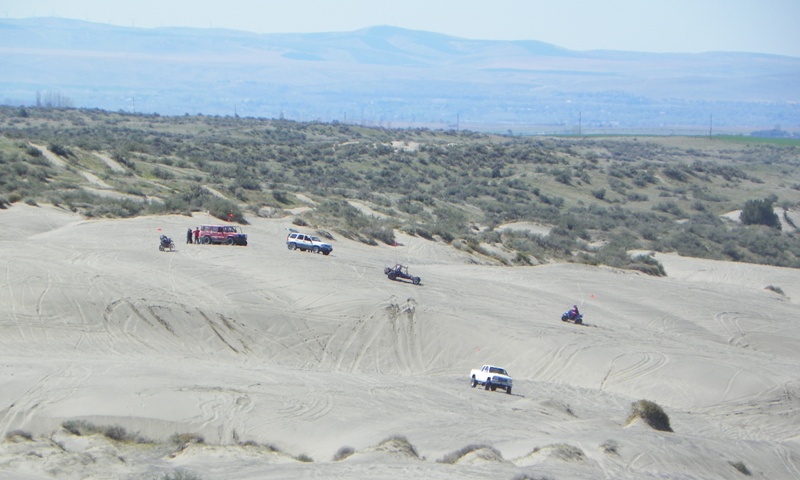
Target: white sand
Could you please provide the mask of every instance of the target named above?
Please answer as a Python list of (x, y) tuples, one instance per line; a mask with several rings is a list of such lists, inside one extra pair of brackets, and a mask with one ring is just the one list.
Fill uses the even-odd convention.
[[(0, 444), (0, 479), (84, 478), (150, 478), (180, 468), (206, 479), (309, 478), (360, 479), (530, 478), (701, 479), (746, 478), (729, 464), (741, 461), (758, 479), (800, 479), (800, 318), (800, 271), (658, 255), (670, 276), (661, 279), (619, 270), (564, 264), (512, 268), (475, 264), (467, 254), (420, 238), (398, 235), (398, 247), (370, 247), (337, 237), (331, 256), (288, 251), (283, 240), (291, 219), (250, 218), (248, 247), (185, 245), (185, 230), (206, 219), (175, 216), (89, 221), (54, 208), (16, 205), (0, 214), (0, 434), (21, 430), (34, 438), (10, 437)], [(59, 426), (71, 418), (120, 427), (161, 442), (178, 432), (202, 435), (207, 443), (185, 447), (120, 444), (99, 436), (73, 436)], [(468, 388), (468, 372), (486, 362), (507, 367), (515, 382), (513, 395)], [(658, 432), (639, 422), (625, 425), (630, 403), (642, 398), (657, 402), (668, 413), (674, 433)], [(381, 269), (400, 260), (423, 285), (388, 281)], [(583, 309), (588, 326), (561, 323), (560, 314), (575, 302)], [(451, 465), (435, 461), (470, 444), (486, 445)], [(177, 252), (163, 253), (157, 250), (159, 227), (176, 241)], [(419, 456), (382, 441), (394, 434), (406, 437)], [(345, 445), (354, 454), (337, 463), (331, 459)], [(236, 445), (251, 440), (262, 447)], [(300, 453), (315, 461), (298, 462)], [(266, 443), (285, 453), (269, 452)], [(764, 288), (779, 287), (783, 295)]]

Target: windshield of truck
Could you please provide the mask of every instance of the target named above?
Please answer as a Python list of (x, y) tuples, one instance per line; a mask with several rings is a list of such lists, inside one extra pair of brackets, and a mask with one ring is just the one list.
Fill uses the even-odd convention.
[(507, 375), (507, 373), (504, 369), (496, 367), (491, 367), (490, 369), (490, 373), (497, 373), (503, 375)]

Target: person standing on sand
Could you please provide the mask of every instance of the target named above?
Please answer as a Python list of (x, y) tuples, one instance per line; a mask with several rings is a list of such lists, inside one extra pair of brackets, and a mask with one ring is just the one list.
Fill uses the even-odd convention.
[(199, 238), (200, 232), (199, 227), (196, 227), (193, 233), (194, 233), (194, 240), (195, 244), (199, 244)]
[(192, 242), (193, 236), (193, 232), (191, 228), (188, 228), (187, 232), (186, 241), (187, 244), (191, 244)]

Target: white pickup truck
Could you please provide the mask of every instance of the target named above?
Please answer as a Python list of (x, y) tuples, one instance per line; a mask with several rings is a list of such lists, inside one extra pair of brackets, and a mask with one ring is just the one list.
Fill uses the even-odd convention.
[(495, 391), (498, 387), (505, 389), (507, 394), (511, 394), (513, 381), (504, 368), (490, 365), (484, 365), (480, 370), (473, 369), (470, 374), (471, 380), (471, 387), (475, 387), (478, 385), (483, 385), (485, 389)]

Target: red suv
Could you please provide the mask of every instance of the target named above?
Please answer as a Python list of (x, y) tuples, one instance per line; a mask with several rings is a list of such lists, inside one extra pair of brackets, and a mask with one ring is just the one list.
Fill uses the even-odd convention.
[(202, 225), (199, 229), (199, 239), (201, 244), (217, 244), (238, 245), (247, 246), (247, 235), (242, 232), (240, 227), (229, 225)]

